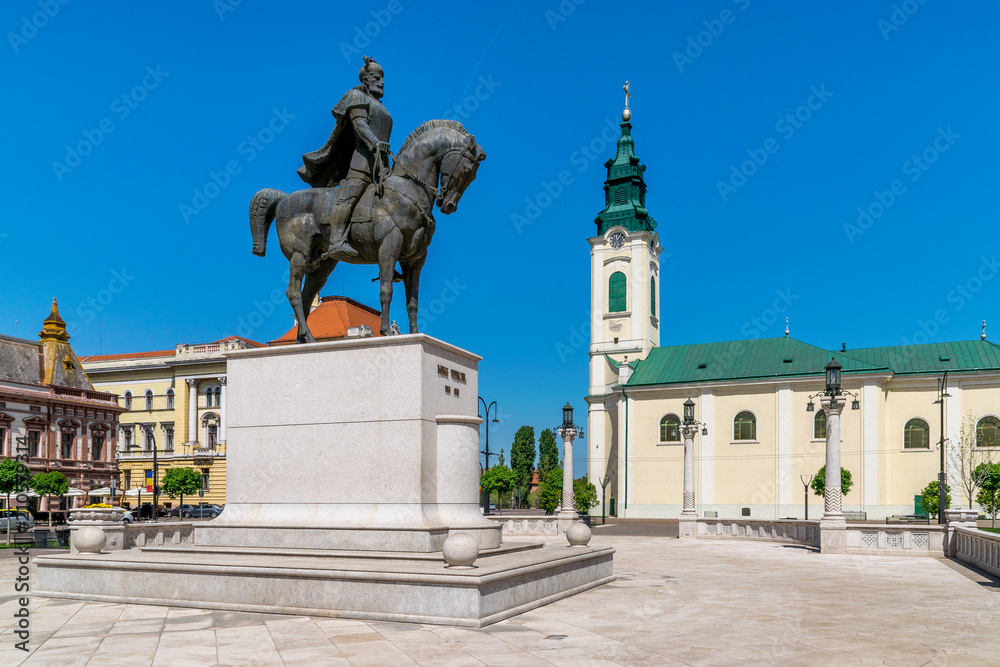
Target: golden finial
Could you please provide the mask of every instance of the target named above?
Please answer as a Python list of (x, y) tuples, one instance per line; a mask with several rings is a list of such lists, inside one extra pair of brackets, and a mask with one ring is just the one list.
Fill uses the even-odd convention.
[(623, 122), (628, 122), (631, 116), (631, 112), (629, 106), (630, 96), (630, 84), (628, 79), (623, 87), (625, 94), (625, 107), (622, 113)]
[(43, 328), (39, 335), (42, 341), (49, 340), (68, 341), (70, 337), (67, 331), (65, 322), (60, 316), (58, 311), (57, 300), (54, 298), (49, 316), (43, 321)]
[(789, 317), (786, 316), (786, 320), (785, 337), (788, 337), (790, 333), (789, 324)]
[(986, 341), (986, 321), (984, 318), (982, 325), (981, 341), (982, 340)]

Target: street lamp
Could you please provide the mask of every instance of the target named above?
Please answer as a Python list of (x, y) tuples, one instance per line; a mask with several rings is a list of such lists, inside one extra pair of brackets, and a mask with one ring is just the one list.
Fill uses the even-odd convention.
[[(158, 523), (158, 468), (157, 451), (155, 439), (155, 433), (151, 427), (142, 423), (138, 423), (138, 426), (148, 434), (152, 443), (153, 461), (153, 490), (152, 521)], [(141, 516), (141, 505), (137, 509)]]
[(566, 520), (575, 521), (579, 516), (575, 508), (575, 495), (573, 485), (574, 478), (573, 473), (573, 460), (572, 445), (573, 439), (577, 436), (584, 439), (584, 432), (583, 428), (574, 424), (573, 419), (573, 407), (568, 403), (562, 408), (563, 422), (555, 429), (563, 439), (564, 443), (563, 464), (563, 485), (560, 518)]
[(602, 525), (606, 525), (606, 507), (605, 500), (606, 488), (609, 483), (611, 479), (609, 475), (606, 477), (600, 477), (599, 481), (602, 488)]
[(946, 522), (945, 514), (947, 478), (945, 462), (945, 399), (951, 396), (947, 392), (947, 370), (942, 378), (938, 380), (938, 388), (939, 398), (933, 403), (940, 404), (940, 424), (941, 422), (939, 447), (940, 453), (939, 492), (939, 501), (938, 518), (939, 524), (944, 525)]
[(694, 449), (694, 438), (700, 427), (703, 435), (707, 435), (707, 424), (695, 420), (695, 402), (689, 397), (683, 405), (683, 423), (681, 429), (684, 441), (684, 453), (682, 510), (680, 518), (679, 533), (679, 538), (684, 539), (696, 537), (696, 528), (697, 514), (695, 498)]
[(804, 485), (804, 496), (805, 516), (805, 520), (808, 520), (808, 510), (809, 488), (812, 481), (815, 475), (808, 475), (808, 480), (806, 475), (800, 475), (800, 479)]
[[(487, 405), (486, 401), (482, 397), (478, 397), (479, 402), (484, 407), (485, 417), (479, 415), (484, 421), (486, 428), (485, 448), (480, 453), (485, 455), (485, 471), (489, 471), (489, 459), (492, 454), (489, 448), (489, 427), (490, 421), (489, 417), (491, 408), (493, 411), (492, 423), (499, 423), (496, 417), (498, 409), (497, 402), (494, 401)], [(481, 500), (484, 516), (490, 515), (490, 494), (481, 486)]]

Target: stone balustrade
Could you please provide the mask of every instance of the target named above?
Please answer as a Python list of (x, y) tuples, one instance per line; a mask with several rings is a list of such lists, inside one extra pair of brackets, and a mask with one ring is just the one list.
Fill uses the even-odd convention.
[(485, 518), (502, 524), (502, 535), (507, 536), (556, 536), (565, 531), (564, 527), (561, 531), (558, 518), (554, 515), (490, 515)]
[(944, 543), (946, 535), (946, 528), (938, 525), (872, 524), (848, 524), (846, 534), (846, 554), (908, 556), (927, 556), (940, 558), (944, 553)]
[(820, 543), (819, 521), (747, 519), (745, 518), (698, 518), (697, 538), (729, 538), (792, 543), (818, 547)]
[(955, 528), (955, 556), (960, 560), (970, 564), (994, 575), (1000, 576), (1000, 534), (983, 531), (973, 527), (960, 526)]

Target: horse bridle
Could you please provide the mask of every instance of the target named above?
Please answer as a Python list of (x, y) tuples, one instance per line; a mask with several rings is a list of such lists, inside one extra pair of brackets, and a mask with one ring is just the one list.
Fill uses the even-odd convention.
[(470, 135), (469, 140), (463, 148), (453, 148), (446, 151), (445, 155), (442, 159), (442, 168), (449, 154), (461, 151), (463, 152), (457, 163), (453, 173), (447, 175), (447, 182), (445, 182), (445, 176), (442, 176), (442, 184), (437, 193), (436, 200), (436, 204), (440, 207), (447, 194), (449, 187), (459, 174), (464, 174), (465, 172), (459, 170), (464, 161), (468, 160), (470, 169), (476, 160), (476, 144), (474, 135)]
[(403, 173), (398, 175), (420, 184), (428, 190), (437, 206), (441, 206), (451, 184), (455, 179), (464, 160), (468, 159), (470, 166), (476, 161), (476, 145), (474, 136), (469, 134), (469, 141), (462, 147), (452, 148), (446, 151), (441, 161), (442, 167), (449, 154), (461, 151), (462, 155), (459, 159), (454, 173), (442, 178), (441, 186), (429, 184), (420, 179), (407, 168), (404, 168)]

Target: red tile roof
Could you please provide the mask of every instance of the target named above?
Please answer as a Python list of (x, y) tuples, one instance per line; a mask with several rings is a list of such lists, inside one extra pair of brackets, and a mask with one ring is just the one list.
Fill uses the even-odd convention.
[(162, 351), (156, 351), (138, 352), (117, 354), (101, 355), (95, 355), (85, 356), (80, 358), (80, 362), (101, 361), (106, 361), (136, 358), (144, 358), (174, 356), (176, 350), (164, 350)]
[[(318, 341), (338, 339), (346, 337), (348, 328), (367, 324), (375, 336), (380, 336), (381, 316), (380, 311), (343, 296), (330, 296), (321, 298), (321, 303), (308, 316), (308, 324), (311, 332)], [(293, 326), (289, 331), (279, 338), (268, 343), (273, 346), (295, 344), (297, 328)]]

